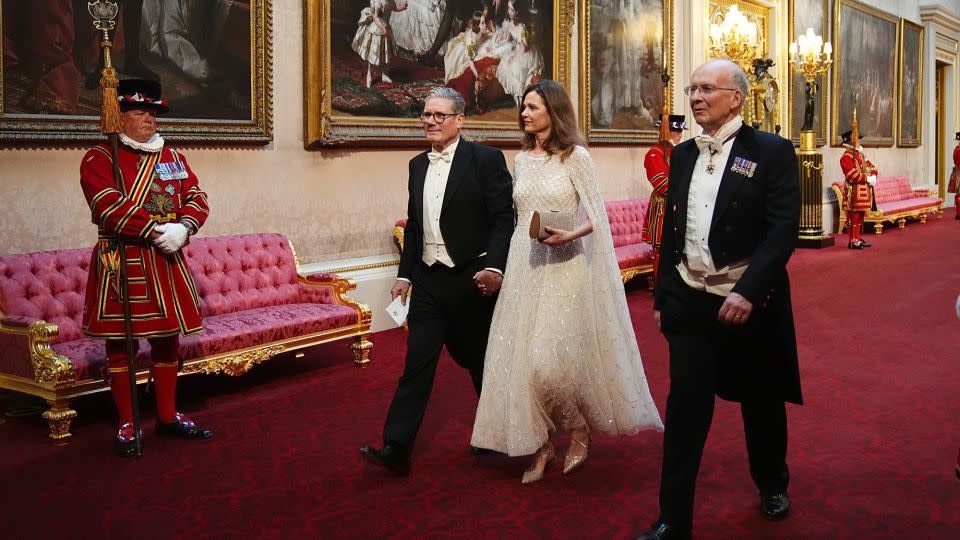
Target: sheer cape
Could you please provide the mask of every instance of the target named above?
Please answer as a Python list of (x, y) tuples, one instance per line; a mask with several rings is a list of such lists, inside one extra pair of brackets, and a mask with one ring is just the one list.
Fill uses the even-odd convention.
[[(664, 429), (648, 388), (626, 300), (595, 165), (586, 149), (578, 146), (565, 161), (554, 155), (543, 159), (523, 152), (516, 157), (514, 197), (518, 218), (488, 343), (483, 387), (474, 428), (473, 445), (518, 456), (534, 453), (554, 432), (588, 426), (592, 430), (614, 435), (632, 434), (644, 429)], [(593, 224), (593, 232), (564, 246), (547, 246), (527, 236), (532, 211), (555, 210), (576, 213), (578, 222), (587, 219)]]

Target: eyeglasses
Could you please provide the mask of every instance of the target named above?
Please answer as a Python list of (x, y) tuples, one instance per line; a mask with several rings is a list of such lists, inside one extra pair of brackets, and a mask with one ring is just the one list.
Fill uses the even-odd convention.
[(683, 88), (684, 94), (688, 96), (691, 96), (699, 90), (701, 95), (706, 96), (713, 94), (718, 90), (726, 90), (735, 91), (739, 90), (738, 88), (716, 87), (708, 85), (692, 85)]
[(440, 112), (430, 113), (425, 112), (418, 115), (421, 122), (426, 122), (431, 119), (438, 124), (443, 124), (448, 117), (458, 116), (460, 113), (438, 113)]

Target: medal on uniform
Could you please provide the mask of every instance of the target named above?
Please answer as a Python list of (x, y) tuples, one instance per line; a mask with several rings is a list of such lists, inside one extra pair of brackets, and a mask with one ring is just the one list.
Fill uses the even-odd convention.
[(164, 181), (182, 180), (187, 178), (188, 176), (185, 166), (182, 162), (166, 162), (164, 163), (157, 163), (155, 166), (155, 170), (159, 178)]

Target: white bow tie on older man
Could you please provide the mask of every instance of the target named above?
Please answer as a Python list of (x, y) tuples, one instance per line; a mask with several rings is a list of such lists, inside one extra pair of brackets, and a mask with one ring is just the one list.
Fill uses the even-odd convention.
[(695, 137), (695, 143), (701, 152), (705, 149), (708, 149), (712, 155), (720, 152), (724, 144), (733, 136), (737, 134), (743, 123), (731, 120), (721, 127), (713, 137), (704, 133)]
[(450, 163), (453, 158), (453, 152), (449, 148), (441, 152), (437, 152), (435, 149), (430, 151), (427, 156), (431, 164), (435, 164), (439, 161), (442, 161), (446, 163)]

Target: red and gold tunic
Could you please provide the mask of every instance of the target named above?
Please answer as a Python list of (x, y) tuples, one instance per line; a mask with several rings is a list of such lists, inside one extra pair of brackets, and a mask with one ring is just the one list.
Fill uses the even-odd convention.
[(149, 153), (136, 151), (120, 144), (119, 158), (126, 196), (119, 191), (113, 175), (113, 162), (108, 145), (102, 143), (86, 153), (80, 168), (81, 186), (92, 213), (92, 222), (98, 226), (98, 242), (93, 251), (89, 272), (82, 326), (88, 336), (104, 338), (123, 338), (124, 320), (118, 276), (119, 263), (118, 236), (126, 241), (127, 267), (134, 337), (155, 337), (197, 333), (202, 330), (199, 303), (193, 281), (180, 251), (168, 256), (154, 247), (150, 239), (152, 229), (159, 223), (179, 222), (199, 230), (208, 215), (207, 195), (198, 187), (198, 180), (181, 154), (166, 147), (159, 152)]
[(960, 193), (960, 143), (958, 143), (953, 152), (953, 167), (948, 186), (948, 191), (952, 193)]
[(871, 210), (872, 196), (870, 186), (867, 182), (868, 177), (877, 175), (877, 170), (871, 162), (865, 159), (863, 153), (849, 145), (844, 145), (845, 150), (840, 160), (840, 165), (845, 177), (846, 191), (843, 211), (863, 212)]
[(646, 218), (642, 229), (641, 236), (642, 241), (652, 244), (655, 249), (661, 245), (664, 206), (668, 187), (670, 164), (670, 157), (672, 146), (669, 142), (659, 141), (645, 154), (644, 165), (648, 179), (653, 186), (648, 206)]

